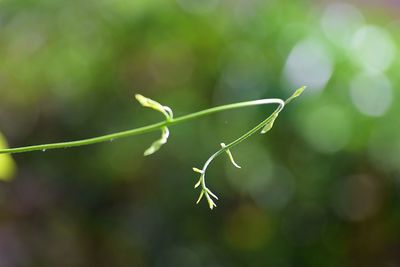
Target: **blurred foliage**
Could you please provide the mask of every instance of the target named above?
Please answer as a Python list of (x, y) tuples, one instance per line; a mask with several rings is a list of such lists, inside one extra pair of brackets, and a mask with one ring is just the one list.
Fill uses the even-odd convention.
[(140, 126), (160, 119), (159, 114), (143, 111), (132, 99), (135, 92), (161, 101), (172, 108), (177, 116), (220, 104), (269, 97), (285, 98), (303, 84), (308, 86), (308, 92), (284, 110), (269, 134), (255, 136), (232, 151), (243, 169), (237, 170), (225, 159), (218, 159), (210, 168), (208, 182), (220, 196), (219, 207), (211, 212), (206, 205), (195, 207), (197, 192), (191, 189), (196, 180), (190, 167), (200, 165), (223, 142), (229, 142), (262, 120), (273, 109), (255, 108), (229, 112), (171, 128), (169, 142), (157, 154), (144, 158), (142, 152), (160, 133), (81, 148), (13, 155), (18, 167), (16, 179), (0, 185), (0, 262), (2, 266), (256, 266), (399, 266), (400, 232), (400, 134), (398, 130), (400, 67), (399, 47), (400, 35), (399, 4), (394, 1), (319, 2), (315, 1), (261, 0), (92, 1), (0, 0), (0, 129), (11, 147), (56, 141), (78, 139)]
[[(0, 154), (0, 180), (9, 180), (14, 176), (15, 172), (15, 164), (11, 156), (6, 154), (2, 154), (1, 156)], [(5, 140), (1, 133), (0, 134), (0, 148), (7, 148), (7, 145)]]

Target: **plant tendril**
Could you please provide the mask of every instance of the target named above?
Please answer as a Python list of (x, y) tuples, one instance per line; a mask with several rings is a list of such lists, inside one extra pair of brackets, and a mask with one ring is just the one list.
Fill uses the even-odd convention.
[(254, 100), (218, 106), (175, 118), (174, 119), (172, 109), (144, 96), (138, 94), (134, 96), (142, 106), (150, 108), (160, 112), (165, 116), (165, 120), (160, 122), (137, 128), (115, 133), (105, 135), (76, 141), (45, 144), (13, 148), (0, 149), (0, 154), (8, 154), (38, 151), (46, 151), (52, 149), (66, 148), (89, 145), (114, 140), (120, 138), (128, 137), (148, 133), (153, 131), (160, 130), (162, 134), (160, 139), (156, 140), (144, 153), (145, 156), (152, 154), (158, 150), (166, 143), (169, 136), (169, 131), (168, 127), (181, 123), (196, 119), (216, 113), (224, 111), (246, 107), (270, 104), (277, 104), (278, 106), (272, 114), (256, 126), (232, 142), (227, 144), (221, 143), (221, 148), (209, 157), (201, 169), (193, 168), (195, 172), (200, 173), (200, 177), (194, 188), (201, 187), (200, 194), (196, 203), (199, 203), (204, 195), (211, 210), (216, 206), (214, 201), (219, 199), (206, 185), (205, 177), (206, 171), (212, 161), (224, 152), (228, 155), (231, 162), (235, 167), (240, 168), (234, 160), (230, 149), (237, 145), (255, 133), (261, 130), (261, 133), (266, 133), (271, 129), (276, 119), (285, 106), (304, 91), (305, 85), (295, 91), (295, 93), (286, 100), (275, 98)]

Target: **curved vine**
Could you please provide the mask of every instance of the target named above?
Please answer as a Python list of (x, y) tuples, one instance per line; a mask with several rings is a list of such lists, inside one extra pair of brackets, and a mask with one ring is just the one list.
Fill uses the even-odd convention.
[(200, 195), (196, 203), (199, 203), (204, 195), (211, 210), (216, 207), (215, 200), (219, 198), (207, 187), (205, 178), (206, 170), (214, 159), (224, 152), (226, 152), (233, 165), (238, 168), (241, 168), (234, 160), (230, 149), (237, 145), (255, 133), (259, 131), (263, 134), (272, 129), (273, 125), (279, 114), (287, 104), (300, 95), (306, 87), (304, 86), (295, 91), (294, 94), (285, 100), (275, 98), (254, 100), (218, 106), (175, 118), (174, 119), (172, 109), (144, 96), (138, 94), (134, 96), (142, 106), (150, 108), (162, 113), (166, 117), (164, 121), (133, 129), (86, 139), (74, 141), (55, 143), (27, 146), (14, 148), (0, 149), (0, 154), (8, 154), (38, 151), (44, 151), (52, 149), (74, 147), (87, 145), (114, 140), (120, 138), (143, 134), (157, 130), (161, 130), (161, 137), (151, 144), (149, 148), (145, 150), (144, 155), (147, 156), (152, 154), (159, 150), (167, 142), (170, 132), (168, 127), (212, 114), (232, 109), (269, 104), (274, 104), (278, 105), (274, 112), (264, 120), (253, 128), (235, 140), (227, 144), (221, 142), (221, 148), (209, 157), (201, 169), (193, 168), (194, 171), (201, 175), (194, 188), (201, 187)]

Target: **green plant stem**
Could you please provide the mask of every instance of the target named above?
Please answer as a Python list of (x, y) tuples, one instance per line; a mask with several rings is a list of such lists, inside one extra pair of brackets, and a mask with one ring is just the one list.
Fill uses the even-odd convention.
[(230, 149), (243, 141), (258, 131), (262, 129), (261, 133), (265, 133), (269, 131), (273, 126), (274, 122), (286, 104), (290, 103), (295, 98), (302, 94), (306, 87), (304, 86), (295, 91), (289, 98), (284, 101), (279, 99), (273, 99), (271, 103), (280, 104), (275, 110), (269, 117), (247, 132), (238, 138), (227, 145), (221, 143), (222, 148), (218, 150), (210, 156), (203, 166), (201, 170), (197, 168), (192, 168), (196, 172), (201, 173), (199, 181), (195, 184), (195, 188), (201, 185), (201, 189), (199, 197), (196, 203), (199, 203), (203, 196), (205, 196), (211, 210), (216, 206), (214, 199), (218, 200), (218, 198), (206, 185), (206, 171), (211, 162), (223, 152), (227, 152), (230, 158), (231, 162), (235, 167), (240, 168), (233, 159)]
[[(55, 143), (36, 145), (15, 148), (3, 149), (0, 150), (0, 154), (10, 153), (8, 154), (36, 151), (44, 151), (52, 149), (67, 148), (72, 147), (83, 146), (102, 142), (111, 141), (120, 138), (133, 136), (147, 133), (158, 130), (165, 126), (172, 126), (181, 123), (193, 120), (216, 113), (224, 111), (246, 107), (270, 104), (278, 104), (281, 110), (285, 103), (280, 99), (273, 98), (271, 99), (263, 99), (236, 103), (224, 105), (200, 111), (172, 119), (168, 121), (164, 121), (141, 127), (129, 130), (105, 135), (81, 140), (66, 142)], [(236, 140), (226, 146), (225, 148), (221, 149), (215, 153), (215, 157), (224, 151), (239, 143), (263, 127), (271, 117), (272, 115), (257, 126)]]
[(204, 173), (206, 169), (213, 159), (222, 153), (231, 148), (237, 145), (249, 137), (263, 128), (266, 124), (270, 122), (270, 120), (284, 108), (284, 101), (279, 99), (280, 101), (275, 104), (279, 104), (278, 108), (266, 119), (250, 130), (241, 136), (225, 146), (220, 149), (211, 156), (206, 162), (203, 168)]
[(274, 99), (274, 104), (280, 104), (271, 115), (263, 121), (253, 128), (244, 134), (227, 145), (225, 145), (220, 149), (210, 156), (203, 166), (202, 170), (201, 182), (200, 182), (202, 190), (200, 193), (205, 195), (209, 202), (210, 210), (217, 206), (208, 194), (212, 194), (214, 198), (218, 199), (216, 195), (211, 192), (206, 185), (206, 173), (207, 169), (212, 161), (222, 153), (237, 145), (255, 133), (259, 131), (267, 124), (271, 122), (271, 120), (275, 119), (279, 113), (284, 107), (286, 102), (287, 103), (291, 101), (285, 101), (278, 99)]

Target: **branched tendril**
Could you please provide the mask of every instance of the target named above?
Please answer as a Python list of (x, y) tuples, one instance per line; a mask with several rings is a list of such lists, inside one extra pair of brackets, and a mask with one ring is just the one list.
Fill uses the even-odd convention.
[(197, 168), (193, 168), (194, 171), (200, 173), (200, 177), (198, 181), (195, 185), (195, 188), (201, 186), (201, 189), (199, 197), (196, 203), (197, 204), (199, 203), (203, 196), (205, 196), (208, 203), (210, 209), (212, 210), (216, 205), (213, 199), (218, 200), (218, 198), (206, 185), (205, 177), (206, 171), (211, 162), (223, 152), (225, 151), (228, 155), (231, 162), (236, 168), (241, 168), (234, 160), (230, 149), (241, 142), (249, 137), (253, 134), (261, 129), (261, 135), (271, 130), (276, 119), (286, 104), (287, 104), (300, 95), (305, 89), (305, 87), (301, 87), (291, 96), (285, 101), (278, 99), (274, 101), (266, 101), (265, 104), (278, 104), (278, 106), (274, 112), (266, 119), (255, 127), (237, 139), (227, 145), (221, 142), (221, 148), (210, 157), (206, 162), (201, 170)]
[(168, 126), (172, 126), (176, 124), (195, 119), (218, 112), (251, 106), (270, 104), (277, 104), (278, 106), (272, 114), (267, 118), (249, 131), (230, 143), (229, 144), (221, 143), (221, 148), (212, 155), (205, 163), (202, 169), (192, 168), (195, 172), (201, 174), (194, 188), (201, 188), (197, 202), (198, 204), (205, 195), (205, 197), (211, 210), (217, 205), (213, 202), (219, 198), (206, 186), (205, 177), (206, 171), (212, 161), (222, 153), (225, 152), (228, 156), (232, 164), (237, 168), (241, 168), (235, 161), (230, 150), (235, 146), (255, 133), (259, 131), (263, 134), (272, 129), (274, 123), (284, 106), (300, 95), (304, 91), (305, 87), (301, 87), (291, 96), (285, 101), (276, 98), (255, 100), (224, 105), (204, 110), (175, 118), (171, 109), (153, 100), (138, 94), (134, 96), (142, 106), (150, 108), (160, 112), (165, 116), (165, 120), (157, 123), (125, 131), (114, 133), (92, 138), (75, 141), (37, 145), (24, 147), (0, 149), (0, 154), (29, 152), (30, 151), (44, 151), (52, 149), (81, 146), (108, 141), (119, 138), (137, 135), (147, 133), (152, 131), (161, 130), (161, 137), (152, 144), (144, 153), (145, 156), (153, 154), (157, 151), (167, 142), (169, 135), (169, 131)]

